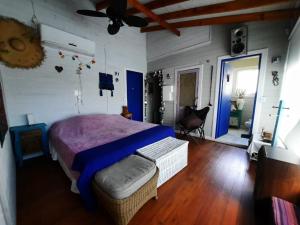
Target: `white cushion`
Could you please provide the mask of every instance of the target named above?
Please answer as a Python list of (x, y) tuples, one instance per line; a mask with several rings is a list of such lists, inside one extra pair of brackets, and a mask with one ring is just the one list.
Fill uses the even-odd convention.
[(96, 173), (95, 177), (95, 181), (100, 189), (107, 193), (110, 196), (115, 199), (123, 199), (130, 196), (146, 183), (153, 177), (156, 172), (156, 166), (153, 162), (136, 155), (132, 155)]

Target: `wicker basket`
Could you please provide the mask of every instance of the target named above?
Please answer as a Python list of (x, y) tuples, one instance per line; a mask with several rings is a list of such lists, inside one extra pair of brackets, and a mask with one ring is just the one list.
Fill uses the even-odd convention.
[(155, 175), (146, 183), (139, 189), (129, 197), (122, 199), (114, 199), (101, 190), (94, 180), (92, 185), (98, 201), (108, 212), (116, 223), (118, 225), (127, 225), (131, 219), (136, 213), (146, 202), (152, 198), (157, 199), (157, 184), (159, 173), (158, 168)]
[(174, 176), (185, 167), (187, 166), (188, 162), (188, 141), (181, 140), (171, 137), (166, 138), (159, 141), (144, 147), (137, 150), (137, 153), (143, 157), (148, 159), (154, 162), (159, 169), (160, 172), (158, 182), (158, 187), (163, 184)]

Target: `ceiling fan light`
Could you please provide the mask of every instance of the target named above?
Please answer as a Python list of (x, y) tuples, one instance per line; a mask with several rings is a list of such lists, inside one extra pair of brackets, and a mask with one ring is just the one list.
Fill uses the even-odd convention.
[(120, 26), (118, 24), (114, 23), (113, 24), (109, 24), (107, 28), (107, 30), (110, 35), (114, 35), (118, 33), (120, 29)]

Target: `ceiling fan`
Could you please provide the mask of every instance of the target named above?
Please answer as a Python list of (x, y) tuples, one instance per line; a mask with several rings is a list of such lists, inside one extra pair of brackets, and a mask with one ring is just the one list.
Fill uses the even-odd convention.
[(127, 0), (110, 0), (110, 4), (105, 13), (93, 10), (78, 10), (77, 13), (81, 15), (93, 17), (108, 17), (110, 21), (107, 29), (109, 34), (114, 35), (118, 33), (120, 29), (120, 27), (124, 26), (124, 22), (129, 26), (140, 27), (144, 27), (148, 25), (148, 22), (143, 18), (137, 16), (127, 15), (126, 16), (127, 4)]

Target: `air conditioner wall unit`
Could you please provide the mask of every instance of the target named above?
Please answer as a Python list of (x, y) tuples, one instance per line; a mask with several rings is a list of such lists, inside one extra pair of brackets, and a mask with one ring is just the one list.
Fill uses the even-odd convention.
[(55, 48), (68, 51), (87, 56), (92, 57), (96, 56), (95, 55), (95, 42), (89, 40), (66, 32), (49, 26), (47, 25), (41, 24), (40, 28), (41, 32), (41, 38), (43, 45), (53, 48)]

